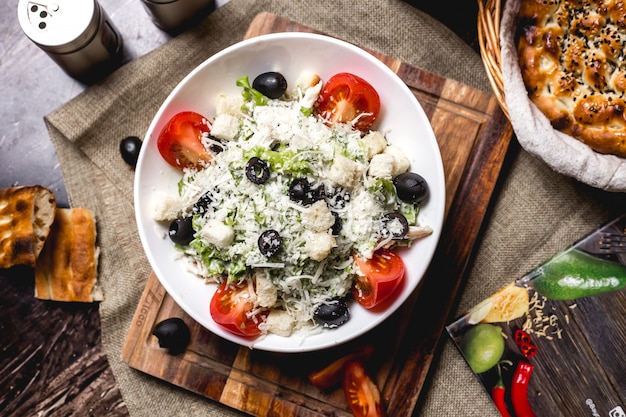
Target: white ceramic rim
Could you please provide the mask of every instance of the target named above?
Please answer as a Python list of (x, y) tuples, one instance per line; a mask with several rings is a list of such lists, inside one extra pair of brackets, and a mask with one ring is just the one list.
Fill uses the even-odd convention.
[[(339, 345), (362, 335), (380, 324), (401, 306), (413, 292), (425, 274), (434, 255), (443, 225), (445, 205), (445, 182), (443, 166), (440, 151), (429, 121), (423, 109), (411, 91), (392, 70), (371, 54), (349, 43), (324, 35), (296, 32), (289, 32), (263, 35), (239, 42), (213, 55), (189, 73), (174, 89), (168, 96), (157, 112), (148, 129), (136, 168), (134, 193), (136, 220), (141, 241), (150, 264), (164, 288), (179, 306), (193, 319), (210, 331), (225, 339), (246, 347), (275, 352), (292, 353), (315, 351)], [(380, 309), (368, 310), (354, 303), (356, 307), (351, 309), (351, 320), (337, 329), (324, 330), (323, 334), (332, 334), (317, 343), (318, 335), (303, 337), (293, 335), (287, 338), (271, 334), (252, 340), (241, 337), (230, 332), (213, 322), (208, 311), (209, 300), (206, 301), (206, 314), (202, 314), (190, 307), (186, 299), (169, 280), (161, 278), (163, 274), (159, 262), (149, 249), (155, 237), (148, 234), (156, 222), (145, 215), (148, 208), (143, 194), (142, 181), (147, 150), (151, 146), (155, 148), (156, 136), (167, 119), (177, 112), (184, 110), (177, 101), (179, 93), (189, 81), (209, 66), (241, 49), (269, 42), (291, 41), (295, 39), (324, 42), (347, 50), (372, 64), (380, 72), (399, 81), (398, 86), (409, 99), (414, 107), (415, 123), (423, 129), (420, 133), (424, 138), (430, 161), (434, 166), (428, 180), (431, 191), (429, 198), (420, 212), (420, 223), (431, 226), (434, 234), (416, 242), (408, 251), (401, 251), (401, 256), (405, 257), (408, 252), (419, 252), (419, 258), (429, 262), (419, 262), (417, 269), (413, 270), (410, 283), (405, 279), (399, 296), (393, 300), (385, 303)], [(363, 324), (357, 329), (348, 327), (356, 318), (360, 321), (364, 317)], [(233, 74), (233, 86), (236, 79), (245, 74)], [(420, 152), (424, 152), (424, 146), (420, 146)], [(185, 110), (196, 110), (191, 107)], [(194, 277), (198, 282), (203, 280)], [(381, 102), (385, 103), (381, 94)], [(394, 143), (391, 137), (389, 142)]]

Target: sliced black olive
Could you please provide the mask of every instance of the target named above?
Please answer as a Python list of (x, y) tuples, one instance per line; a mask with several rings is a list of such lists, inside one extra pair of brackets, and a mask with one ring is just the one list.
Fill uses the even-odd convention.
[(168, 349), (170, 354), (175, 355), (184, 352), (190, 341), (190, 330), (184, 321), (179, 318), (169, 318), (158, 323), (153, 329), (152, 334), (158, 338), (159, 343), (159, 347)]
[(336, 209), (344, 209), (349, 201), (351, 200), (351, 195), (347, 190), (340, 188), (331, 190), (325, 197), (325, 199), (329, 207)]
[(417, 173), (410, 172), (406, 172), (396, 176), (393, 181), (398, 198), (403, 201), (409, 203), (418, 203), (424, 200), (429, 195), (429, 188), (425, 179)]
[(295, 178), (290, 185), (289, 192), (289, 196), (292, 201), (297, 201), (301, 202), (306, 198), (306, 194), (310, 192), (310, 185), (309, 181), (305, 178)]
[(178, 218), (171, 222), (168, 234), (171, 240), (175, 243), (181, 245), (188, 245), (194, 238), (194, 230), (192, 226), (192, 217)]
[(408, 222), (404, 215), (400, 213), (395, 212), (385, 214), (381, 219), (381, 236), (385, 238), (392, 237), (392, 239), (403, 239), (408, 231), (409, 227)]
[(209, 190), (207, 191), (195, 202), (192, 211), (194, 214), (198, 214), (201, 215), (207, 212), (212, 201)]
[(282, 240), (279, 233), (275, 230), (271, 229), (265, 231), (259, 236), (258, 241), (258, 246), (261, 253), (268, 258), (272, 256), (277, 253), (280, 248), (282, 244)]
[(273, 151), (279, 151), (282, 147), (282, 145), (280, 141), (275, 141), (277, 140), (273, 141), (269, 148)]
[(324, 304), (318, 305), (315, 309), (313, 315), (315, 322), (327, 328), (335, 328), (340, 326), (349, 320), (349, 311), (347, 302), (345, 298), (336, 298)]
[(320, 185), (313, 189), (307, 178), (296, 178), (291, 182), (289, 190), (289, 196), (292, 201), (300, 202), (305, 205), (309, 205), (315, 203), (316, 201), (323, 200), (325, 196), (325, 190), (323, 185)]
[(337, 212), (331, 211), (332, 215), (334, 216), (335, 220), (331, 228), (332, 235), (337, 236), (340, 232), (342, 228), (343, 224), (343, 222), (341, 218)]
[[(224, 148), (216, 143), (211, 143), (209, 146), (210, 150), (215, 154), (218, 154), (222, 152)], [(211, 135), (208, 137), (214, 141), (219, 142), (219, 139), (218, 139)]]
[(260, 92), (267, 97), (272, 99), (276, 99), (282, 96), (287, 91), (287, 82), (284, 76), (277, 72), (267, 72), (257, 76), (254, 80), (252, 86), (254, 89)]
[(121, 140), (120, 145), (120, 152), (123, 159), (127, 164), (133, 167), (136, 166), (142, 144), (142, 141), (136, 136), (129, 136)]
[(321, 200), (323, 200), (325, 195), (325, 191), (323, 185), (319, 185), (318, 187), (310, 189), (309, 190), (305, 195), (304, 200), (303, 198), (302, 203), (305, 205), (309, 205)]
[(266, 162), (261, 159), (257, 157), (253, 157), (246, 163), (246, 177), (252, 182), (256, 184), (261, 184), (266, 183), (270, 176), (270, 171), (269, 166)]

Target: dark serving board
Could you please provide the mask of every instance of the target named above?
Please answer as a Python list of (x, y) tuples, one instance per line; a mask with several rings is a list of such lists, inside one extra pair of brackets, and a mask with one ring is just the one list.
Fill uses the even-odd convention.
[[(512, 137), (512, 128), (492, 95), (377, 53), (370, 51), (399, 75), (411, 89), (423, 107), (431, 123), (442, 153), (447, 187), (446, 217), (440, 243), (428, 273), (420, 286), (404, 305), (385, 323), (352, 342), (323, 352), (294, 354), (276, 354), (243, 348), (214, 335), (188, 317), (165, 291), (154, 274), (149, 277), (126, 340), (122, 355), (127, 365), (158, 378), (255, 416), (351, 416), (340, 389), (323, 393), (308, 382), (307, 376), (310, 371), (329, 362), (359, 344), (374, 344), (375, 353), (368, 367), (380, 389), (389, 415), (394, 416), (410, 415), (415, 407), (465, 275), (467, 265), (482, 224)], [(184, 354), (173, 356), (160, 349), (156, 338), (150, 334), (154, 324), (168, 317), (182, 317), (192, 331), (192, 340)], [(293, 21), (268, 13), (262, 13), (255, 17), (248, 30), (246, 38), (268, 33), (292, 31), (316, 32)]]

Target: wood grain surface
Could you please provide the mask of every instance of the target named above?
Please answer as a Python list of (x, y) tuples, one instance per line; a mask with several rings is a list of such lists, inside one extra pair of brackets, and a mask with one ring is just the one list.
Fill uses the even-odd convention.
[[(442, 153), (447, 187), (446, 218), (441, 240), (430, 268), (420, 287), (398, 311), (382, 325), (350, 343), (327, 351), (299, 354), (276, 354), (243, 348), (217, 337), (196, 323), (177, 306), (165, 291), (154, 274), (150, 276), (139, 304), (123, 350), (123, 359), (130, 366), (151, 375), (255, 416), (350, 416), (341, 391), (321, 392), (310, 384), (306, 377), (310, 371), (326, 364), (358, 345), (369, 344), (375, 347), (375, 356), (369, 364), (370, 370), (382, 392), (389, 416), (410, 416), (417, 403), (444, 329), (463, 281), (469, 259), (478, 236), (512, 136), (511, 126), (501, 112), (493, 96), (377, 53), (370, 51), (401, 77), (413, 92), (423, 107), (432, 125)], [(173, 356), (159, 348), (157, 339), (150, 334), (154, 324), (168, 317), (182, 317), (192, 331), (192, 340), (184, 354)], [(278, 16), (265, 13), (257, 16), (248, 30), (247, 38), (267, 33), (290, 31), (315, 31)]]
[(100, 325), (97, 304), (68, 303), (34, 300), (33, 286), (34, 276), (31, 268), (16, 267), (7, 271), (3, 284), (12, 290), (0, 290), (0, 334), (2, 345), (0, 368), (0, 416), (54, 416), (87, 415), (119, 417), (127, 416), (128, 412), (116, 384), (100, 340)]
[[(626, 340), (626, 329), (623, 325), (626, 314), (626, 290), (583, 298), (569, 302), (544, 301), (546, 314), (551, 320), (541, 324), (547, 329), (546, 333), (552, 340), (534, 335), (533, 342), (540, 352), (530, 360), (534, 366), (534, 373), (529, 389), (531, 393), (540, 393), (540, 395), (529, 395), (529, 400), (538, 415), (557, 415), (571, 417), (584, 417), (592, 414), (585, 400), (591, 399), (597, 408), (598, 415), (620, 415), (608, 413), (614, 406), (626, 404), (626, 365), (623, 359), (623, 346)], [(556, 329), (563, 330), (557, 335)], [(518, 323), (511, 323), (512, 328)]]

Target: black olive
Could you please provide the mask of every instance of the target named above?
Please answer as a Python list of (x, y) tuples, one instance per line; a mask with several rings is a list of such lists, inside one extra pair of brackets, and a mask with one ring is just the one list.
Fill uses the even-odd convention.
[(429, 195), (429, 188), (425, 179), (418, 174), (411, 172), (406, 172), (396, 176), (393, 181), (398, 198), (403, 201), (409, 203), (418, 203), (424, 200)]
[(300, 202), (305, 205), (309, 205), (325, 198), (325, 190), (323, 184), (313, 189), (307, 178), (296, 178), (290, 183), (289, 196), (292, 201)]
[(142, 141), (136, 136), (129, 136), (121, 140), (120, 145), (120, 152), (123, 159), (127, 164), (133, 167), (136, 166), (142, 144)]
[(287, 91), (287, 82), (284, 76), (277, 72), (267, 72), (257, 76), (254, 80), (252, 86), (254, 89), (260, 92), (267, 97), (272, 99), (276, 99), (282, 96)]
[(304, 200), (303, 198), (302, 203), (305, 205), (309, 205), (314, 203), (317, 201), (323, 200), (325, 195), (325, 191), (323, 185), (321, 185), (317, 187), (309, 190), (305, 195)]
[(280, 248), (282, 244), (282, 240), (279, 233), (275, 230), (271, 229), (265, 231), (259, 236), (258, 241), (258, 246), (261, 253), (268, 258), (272, 256), (277, 253)]
[(385, 238), (392, 236), (392, 239), (400, 239), (404, 238), (409, 228), (408, 222), (404, 215), (400, 213), (395, 212), (385, 214), (381, 219), (381, 236)]
[(194, 214), (198, 214), (201, 215), (207, 212), (210, 205), (212, 201), (209, 190), (207, 191), (195, 202), (192, 211)]
[[(216, 143), (210, 143), (209, 146), (210, 150), (215, 154), (218, 154), (222, 152), (224, 148)], [(208, 137), (214, 141), (219, 142), (219, 139), (216, 138), (211, 135)]]
[(318, 305), (315, 309), (313, 315), (315, 322), (327, 328), (335, 328), (340, 326), (349, 320), (349, 311), (347, 302), (345, 298), (336, 298), (324, 304)]
[(289, 189), (289, 196), (292, 201), (302, 201), (306, 198), (306, 194), (310, 192), (310, 185), (309, 181), (305, 178), (295, 178), (291, 183)]
[(192, 224), (192, 217), (186, 217), (184, 218), (179, 218), (172, 221), (170, 225), (168, 234), (171, 240), (175, 243), (181, 245), (188, 245), (194, 238), (194, 230)]
[(349, 201), (351, 200), (351, 195), (347, 190), (340, 188), (336, 188), (326, 195), (325, 199), (329, 207), (336, 209), (344, 209)]
[(179, 318), (169, 318), (158, 323), (153, 329), (152, 334), (158, 338), (159, 343), (159, 347), (168, 349), (170, 354), (175, 355), (184, 352), (190, 341), (190, 330), (184, 321)]
[(275, 151), (279, 151), (282, 147), (282, 145), (280, 141), (273, 141), (271, 145), (269, 146), (270, 150)]
[(332, 235), (337, 236), (341, 230), (343, 225), (343, 222), (341, 218), (337, 212), (331, 211), (332, 215), (334, 216), (335, 220), (331, 228)]
[(261, 159), (257, 157), (253, 157), (246, 163), (246, 177), (252, 182), (256, 184), (261, 184), (266, 183), (270, 176), (270, 171), (269, 166), (266, 162)]

